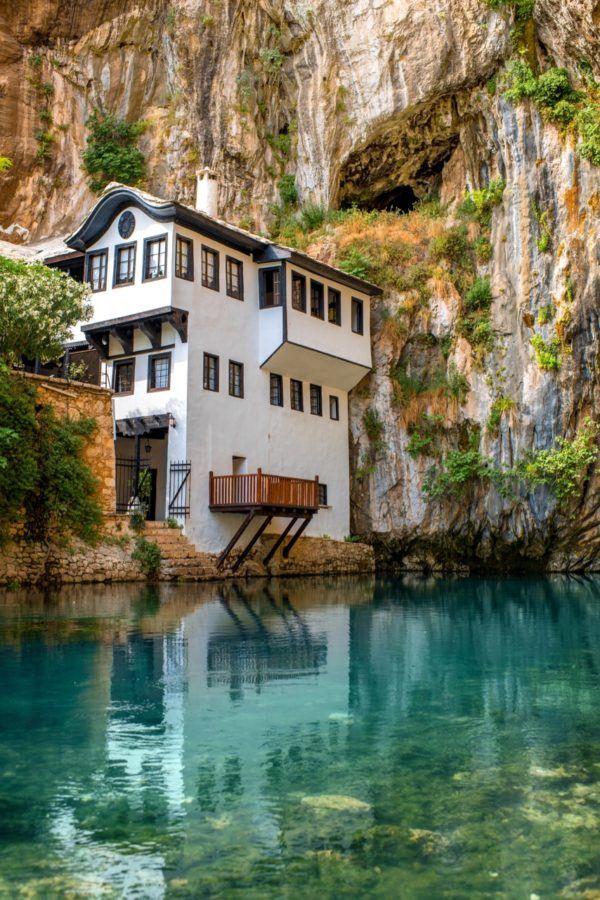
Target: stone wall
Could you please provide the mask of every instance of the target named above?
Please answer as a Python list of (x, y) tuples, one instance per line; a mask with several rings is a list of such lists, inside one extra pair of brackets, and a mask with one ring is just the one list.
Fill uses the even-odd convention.
[(84, 457), (99, 481), (99, 493), (98, 500), (103, 511), (108, 514), (113, 514), (116, 508), (115, 475), (114, 427), (112, 409), (112, 391), (84, 383), (27, 374), (19, 374), (14, 377), (24, 377), (36, 384), (39, 402), (53, 407), (58, 417), (68, 417), (76, 419), (86, 416), (95, 419), (97, 426), (96, 430), (86, 445)]
[(19, 540), (7, 544), (0, 549), (0, 586), (60, 584), (67, 583), (95, 583), (141, 581), (146, 580), (138, 563), (131, 559), (134, 542), (126, 516), (113, 516), (105, 518), (104, 535), (97, 545), (91, 546), (77, 540), (62, 546), (52, 544), (46, 545)]
[[(106, 519), (104, 538), (94, 548), (75, 540), (67, 546), (33, 544), (23, 541), (8, 543), (0, 552), (0, 586), (39, 585), (54, 584), (132, 582), (146, 580), (139, 564), (131, 559), (135, 537), (130, 531), (127, 516), (113, 516)], [(183, 567), (181, 558), (162, 559), (159, 581), (196, 581), (201, 582), (247, 578), (314, 575), (332, 576), (370, 574), (376, 570), (373, 550), (370, 545), (314, 538), (303, 538), (298, 541), (289, 560), (285, 560), (279, 553), (267, 568), (261, 562), (273, 540), (269, 539), (257, 544), (252, 554), (235, 574), (230, 567), (218, 571), (216, 556), (197, 552), (185, 561), (194, 563), (192, 567)], [(156, 536), (148, 533), (147, 538), (151, 540)]]

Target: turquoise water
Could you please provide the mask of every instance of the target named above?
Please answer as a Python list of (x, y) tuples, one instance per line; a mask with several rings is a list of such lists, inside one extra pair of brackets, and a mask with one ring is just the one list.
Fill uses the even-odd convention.
[(368, 579), (296, 580), (235, 586), (92, 587), (65, 589), (54, 596), (0, 593), (0, 897), (391, 897), (416, 898), (600, 896), (600, 581), (557, 577), (549, 579), (372, 580)]

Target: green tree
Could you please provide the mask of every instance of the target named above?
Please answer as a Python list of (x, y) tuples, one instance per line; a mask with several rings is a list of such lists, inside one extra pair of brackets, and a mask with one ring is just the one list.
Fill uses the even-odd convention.
[(146, 163), (144, 155), (138, 147), (138, 141), (145, 128), (144, 121), (127, 122), (111, 113), (104, 113), (96, 108), (86, 122), (88, 130), (87, 147), (83, 154), (83, 166), (90, 179), (90, 188), (97, 193), (101, 192), (109, 182), (115, 181), (134, 186), (144, 179), (146, 172)]
[(59, 358), (62, 354), (64, 344), (70, 337), (73, 326), (79, 321), (89, 318), (91, 307), (88, 302), (89, 286), (77, 282), (61, 271), (49, 268), (42, 263), (29, 263), (0, 256), (0, 358), (8, 365), (18, 362), (21, 357), (36, 358), (46, 361)]
[(0, 361), (0, 543), (7, 537), (10, 526), (18, 520), (24, 503), (29, 493), (34, 489), (37, 478), (36, 444), (35, 387), (21, 378), (17, 378), (11, 374), (7, 366)]

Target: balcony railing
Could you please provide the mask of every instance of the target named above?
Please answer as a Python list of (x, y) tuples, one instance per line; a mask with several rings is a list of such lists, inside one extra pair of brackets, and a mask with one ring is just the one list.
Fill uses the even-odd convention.
[(312, 511), (317, 511), (319, 504), (319, 484), (318, 477), (312, 480), (264, 474), (260, 468), (256, 474), (229, 475), (221, 476), (210, 473), (210, 497), (209, 504), (211, 509), (223, 511), (242, 511), (260, 508), (275, 508)]

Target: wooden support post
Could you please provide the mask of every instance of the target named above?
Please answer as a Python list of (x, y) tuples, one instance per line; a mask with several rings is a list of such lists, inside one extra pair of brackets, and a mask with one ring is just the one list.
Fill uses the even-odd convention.
[(252, 511), (247, 514), (245, 519), (236, 532), (225, 549), (221, 554), (218, 560), (217, 569), (221, 569), (229, 554), (243, 533), (256, 515), (256, 512)]
[(259, 528), (251, 540), (242, 552), (232, 567), (232, 572), (235, 572), (246, 558), (253, 547), (262, 535), (265, 530), (272, 520), (273, 516), (269, 515)]
[(290, 553), (297, 541), (304, 531), (312, 519), (312, 514), (306, 517), (299, 528), (293, 536), (288, 544), (284, 549), (282, 554), (285, 559), (288, 558)]
[(293, 517), (290, 521), (281, 535), (279, 535), (273, 546), (263, 560), (263, 564), (267, 565), (274, 556), (279, 548), (286, 538), (296, 522), (298, 517)]

